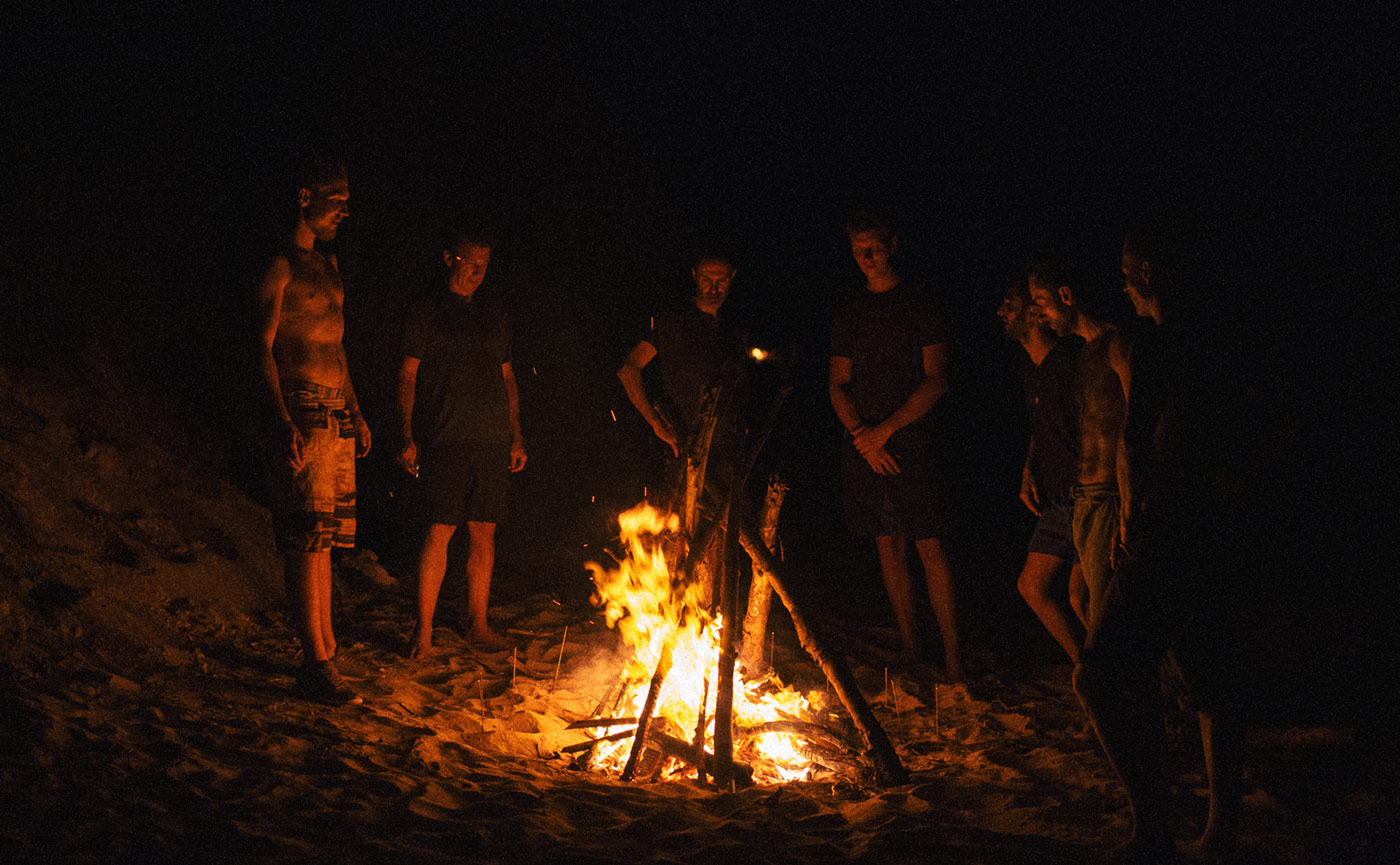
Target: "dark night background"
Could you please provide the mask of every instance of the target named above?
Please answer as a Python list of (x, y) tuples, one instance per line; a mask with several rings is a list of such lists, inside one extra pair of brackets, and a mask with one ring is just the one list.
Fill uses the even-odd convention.
[(853, 206), (875, 206), (899, 225), (902, 270), (929, 286), (953, 333), (953, 390), (938, 411), (959, 511), (950, 544), (975, 649), (1011, 655), (1028, 614), (1013, 588), (1030, 523), (1014, 496), (1025, 436), (1013, 351), (992, 316), (1006, 279), (1037, 244), (1068, 243), (1086, 263), (1083, 286), (1127, 322), (1117, 258), (1125, 225), (1164, 198), (1188, 202), (1202, 246), (1196, 305), (1262, 410), (1249, 416), (1268, 506), (1249, 517), (1264, 539), (1259, 558), (1260, 603), (1306, 602), (1307, 646), (1329, 645), (1316, 673), (1394, 653), (1353, 651), (1390, 634), (1393, 567), (1376, 552), (1394, 524), (1392, 400), (1378, 385), (1394, 317), (1393, 276), (1376, 265), (1394, 253), (1393, 67), (1374, 39), (1388, 19), (1214, 7), (1168, 12), (850, 4), (705, 4), (681, 8), (583, 3), (433, 6), (389, 13), (358, 3), (302, 13), (214, 3), (184, 11), (151, 4), (23, 7), (6, 26), (3, 272), (6, 363), (113, 369), (128, 386), (149, 388), (170, 411), (160, 421), (256, 494), (252, 313), (253, 281), (290, 215), (294, 156), (324, 147), (350, 161), (353, 213), (336, 242), (347, 284), (348, 356), (377, 444), (362, 468), (362, 542), (390, 557), (404, 552), (393, 455), (392, 391), (401, 310), (439, 277), (443, 227), (464, 216), (493, 224), (501, 238), (486, 285), (512, 305), (529, 467), (512, 486), (512, 520), (502, 531), (500, 585), (585, 593), (581, 563), (607, 537), (609, 515), (637, 501), (660, 452), (612, 374), (656, 303), (684, 295), (689, 249), (717, 238), (735, 247), (741, 269), (729, 311), (791, 361), (796, 387), (766, 457), (794, 486), (783, 522), (789, 556), (823, 597), (884, 616), (874, 555), (842, 533), (835, 465), (838, 431), (825, 397), (826, 328), (842, 292), (860, 284), (840, 226)]

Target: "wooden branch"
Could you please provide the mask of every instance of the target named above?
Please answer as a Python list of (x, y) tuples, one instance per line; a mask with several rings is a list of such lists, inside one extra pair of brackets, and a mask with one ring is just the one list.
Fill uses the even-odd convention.
[(668, 643), (663, 649), (660, 660), (652, 678), (642, 711), (639, 716), (632, 748), (620, 780), (626, 782), (630, 781), (634, 775), (647, 735), (647, 731), (654, 711), (660, 688), (671, 665), (671, 647)]
[(773, 588), (787, 608), (802, 646), (820, 667), (863, 738), (876, 766), (878, 780), (884, 785), (897, 785), (907, 782), (909, 776), (883, 729), (866, 702), (850, 670), (842, 657), (827, 650), (810, 627), (789, 590), (789, 583), (779, 562), (775, 560), (763, 544), (756, 542), (755, 533), (748, 525), (740, 525), (739, 542), (754, 562), (766, 570)]
[(766, 722), (740, 728), (738, 732), (745, 737), (754, 737), (768, 732), (783, 733), (799, 736), (809, 741), (831, 749), (843, 749), (849, 746), (842, 735), (825, 727), (809, 722), (797, 720), (779, 720)]
[(715, 729), (713, 740), (715, 759), (715, 784), (722, 788), (728, 788), (733, 780), (733, 685), (735, 658), (734, 648), (736, 623), (737, 568), (732, 556), (736, 533), (731, 522), (733, 495), (723, 518), (724, 527), (721, 533), (723, 540), (716, 581), (719, 585), (721, 628), (716, 680)]
[[(745, 669), (755, 674), (765, 668), (763, 647), (771, 605), (772, 587), (766, 571), (756, 561), (753, 565), (746, 613), (743, 625), (743, 640), (739, 658)], [(787, 489), (776, 474), (769, 478), (766, 496), (759, 522), (761, 539), (770, 552), (776, 553), (776, 535), (780, 511)]]
[(693, 742), (694, 765), (697, 769), (697, 780), (703, 784), (706, 780), (706, 770), (704, 761), (705, 747), (705, 734), (707, 723), (707, 715), (706, 715), (710, 684), (708, 678), (705, 682), (700, 703), (698, 709), (698, 717)]
[[(650, 745), (659, 749), (665, 756), (679, 759), (693, 766), (696, 765), (697, 756), (690, 743), (659, 731), (654, 731), (648, 734), (648, 741)], [(733, 782), (740, 787), (752, 784), (753, 768), (745, 764), (737, 762), (733, 764)], [(703, 758), (704, 768), (713, 776), (715, 757), (706, 751)]]
[(586, 729), (604, 727), (619, 726), (625, 724), (632, 724), (637, 723), (638, 718), (632, 717), (623, 717), (619, 718), (591, 719), (585, 719), (573, 722), (567, 725), (565, 729)]
[(625, 738), (634, 734), (635, 728), (596, 738), (559, 749), (561, 753), (574, 753), (588, 750), (601, 743), (620, 740)]

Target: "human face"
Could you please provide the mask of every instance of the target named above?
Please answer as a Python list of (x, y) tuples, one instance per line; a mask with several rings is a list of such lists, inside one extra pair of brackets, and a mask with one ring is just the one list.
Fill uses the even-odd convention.
[(334, 239), (338, 231), (338, 226), (349, 214), (349, 199), (348, 178), (342, 177), (316, 190), (301, 189), (299, 198), (302, 217), (318, 241), (329, 241)]
[(1037, 317), (1050, 327), (1058, 336), (1064, 336), (1072, 331), (1074, 323), (1073, 309), (1063, 301), (1058, 286), (1051, 286), (1032, 276), (1028, 284), (1032, 300), (1036, 309)]
[(1124, 290), (1133, 304), (1136, 314), (1142, 317), (1152, 317), (1154, 304), (1151, 298), (1148, 280), (1149, 271), (1145, 262), (1131, 252), (1125, 245), (1121, 255), (1121, 269), (1125, 279)]
[(1005, 335), (1010, 339), (1019, 340), (1027, 334), (1032, 324), (1032, 317), (1036, 309), (1034, 303), (1027, 303), (1016, 291), (1009, 291), (1004, 297), (996, 312), (997, 317), (1001, 320)]
[(695, 304), (704, 312), (710, 315), (715, 315), (726, 299), (729, 293), (733, 277), (736, 271), (728, 262), (716, 259), (706, 259), (697, 263), (692, 269), (692, 276), (696, 285)]
[(449, 287), (453, 293), (470, 298), (483, 282), (490, 261), (491, 251), (489, 247), (465, 242), (455, 248), (444, 252), (444, 260), (449, 269)]
[(890, 257), (896, 244), (893, 238), (888, 238), (880, 231), (870, 230), (855, 233), (850, 236), (852, 253), (858, 266), (868, 279), (886, 276), (890, 273)]

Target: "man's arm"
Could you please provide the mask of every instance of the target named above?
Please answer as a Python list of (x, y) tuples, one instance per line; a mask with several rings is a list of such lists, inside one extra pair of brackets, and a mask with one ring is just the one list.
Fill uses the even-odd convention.
[(277, 256), (270, 264), (259, 285), (258, 307), (260, 370), (265, 396), (279, 432), (277, 446), (285, 454), (288, 464), (296, 471), (303, 466), (303, 440), (299, 431), (292, 422), (284, 402), (280, 387), (280, 379), (273, 349), (280, 321), (284, 291), (291, 279), (291, 265), (285, 256)]
[(360, 411), (356, 394), (353, 387), (348, 365), (348, 359), (342, 342), (338, 347), (343, 375), (343, 388), (345, 393), (347, 410), (355, 431), (356, 445), (356, 456), (361, 458), (367, 455), (371, 446), (371, 437), (370, 430)]
[(856, 445), (862, 454), (883, 447), (894, 433), (927, 414), (946, 391), (946, 345), (941, 343), (922, 347), (922, 363), (925, 377), (900, 407), (883, 421), (873, 426), (862, 429), (855, 434)]
[(636, 409), (651, 427), (656, 436), (671, 447), (675, 456), (679, 456), (678, 443), (676, 433), (655, 409), (646, 393), (642, 375), (642, 371), (656, 355), (656, 348), (645, 340), (638, 342), (630, 352), (617, 372), (619, 378), (629, 399)]
[(1115, 466), (1120, 502), (1119, 544), (1126, 547), (1128, 536), (1128, 526), (1134, 505), (1134, 496), (1142, 481), (1142, 459), (1149, 451), (1129, 429), (1129, 423), (1139, 420), (1128, 416), (1132, 411), (1132, 360), (1130, 348), (1120, 334), (1115, 334), (1109, 338), (1108, 355), (1110, 365), (1118, 377), (1123, 390), (1124, 400), (1124, 413), (1117, 443)]
[[(868, 429), (862, 423), (854, 403), (846, 389), (852, 378), (852, 358), (833, 355), (830, 362), (829, 373), (829, 398), (840, 422), (847, 431), (857, 438)], [(896, 474), (900, 471), (897, 462), (881, 445), (868, 452), (862, 451), (862, 455), (878, 474)]]
[(1020, 494), (1020, 498), (1029, 510), (1038, 517), (1041, 513), (1039, 495), (1032, 468), (1035, 451), (1035, 440), (1032, 434), (1029, 443), (1026, 457), (1023, 467)]
[(396, 401), (401, 428), (401, 440), (403, 444), (397, 459), (398, 464), (406, 471), (416, 476), (418, 472), (418, 459), (417, 448), (412, 436), (412, 416), (415, 399), (416, 377), (420, 362), (420, 358), (404, 355), (398, 377), (396, 396)]
[(509, 468), (512, 473), (522, 470), (525, 466), (528, 456), (525, 449), (520, 423), (518, 389), (517, 383), (510, 361), (502, 364), (502, 372), (506, 389), (512, 437)]

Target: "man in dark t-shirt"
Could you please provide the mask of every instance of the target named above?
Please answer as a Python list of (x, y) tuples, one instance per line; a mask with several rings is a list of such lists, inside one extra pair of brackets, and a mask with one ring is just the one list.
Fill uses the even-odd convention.
[(496, 648), (509, 643), (487, 625), (487, 610), (494, 559), (494, 530), (505, 517), (507, 473), (522, 470), (527, 459), (519, 424), (518, 395), (510, 359), (511, 334), (508, 316), (501, 306), (476, 296), (490, 261), (491, 241), (472, 235), (462, 235), (444, 253), (448, 291), (425, 298), (411, 307), (406, 317), (398, 389), (398, 401), (404, 444), (397, 460), (403, 469), (419, 477), (419, 488), (427, 507), (429, 524), (418, 558), (418, 618), (409, 654), (416, 658), (431, 648), (433, 616), (446, 568), (448, 544), (458, 525), (466, 521), (470, 545), (466, 567), (468, 582), (468, 640)]
[(865, 288), (842, 305), (833, 324), (828, 394), (839, 420), (852, 437), (842, 451), (842, 468), (847, 520), (854, 532), (875, 539), (883, 577), (907, 654), (917, 653), (911, 580), (906, 563), (906, 539), (913, 541), (924, 567), (928, 591), (943, 640), (947, 674), (951, 682), (963, 681), (951, 576), (941, 543), (943, 502), (931, 448), (930, 410), (946, 390), (946, 335), (928, 300), (893, 269), (889, 260), (897, 241), (883, 221), (871, 214), (859, 214), (846, 226), (853, 254), (866, 279)]
[(1018, 590), (1050, 634), (1077, 664), (1084, 631), (1074, 624), (1064, 605), (1063, 583), (1055, 584), (1069, 563), (1069, 603), (1082, 624), (1087, 622), (1087, 591), (1074, 546), (1070, 489), (1077, 477), (1078, 453), (1078, 406), (1075, 399), (1075, 376), (1083, 340), (1072, 334), (1059, 338), (1039, 315), (1030, 295), (1027, 278), (1022, 277), (1007, 290), (997, 311), (1007, 336), (1022, 346), (1021, 375), (1030, 425), (1029, 443), (1021, 480), (1020, 499), (1038, 519), (1018, 583)]
[[(727, 365), (739, 362), (743, 350), (741, 337), (718, 314), (727, 297), (737, 270), (726, 257), (708, 253), (700, 257), (690, 271), (697, 290), (689, 302), (661, 311), (652, 318), (650, 330), (633, 346), (617, 373), (630, 400), (660, 440), (669, 446), (673, 457), (679, 457), (698, 426), (701, 404), (707, 389), (719, 383)], [(711, 449), (709, 476), (724, 475), (737, 448), (732, 419), (718, 423)], [(642, 371), (655, 359), (660, 369), (661, 398), (653, 400), (647, 393)]]

